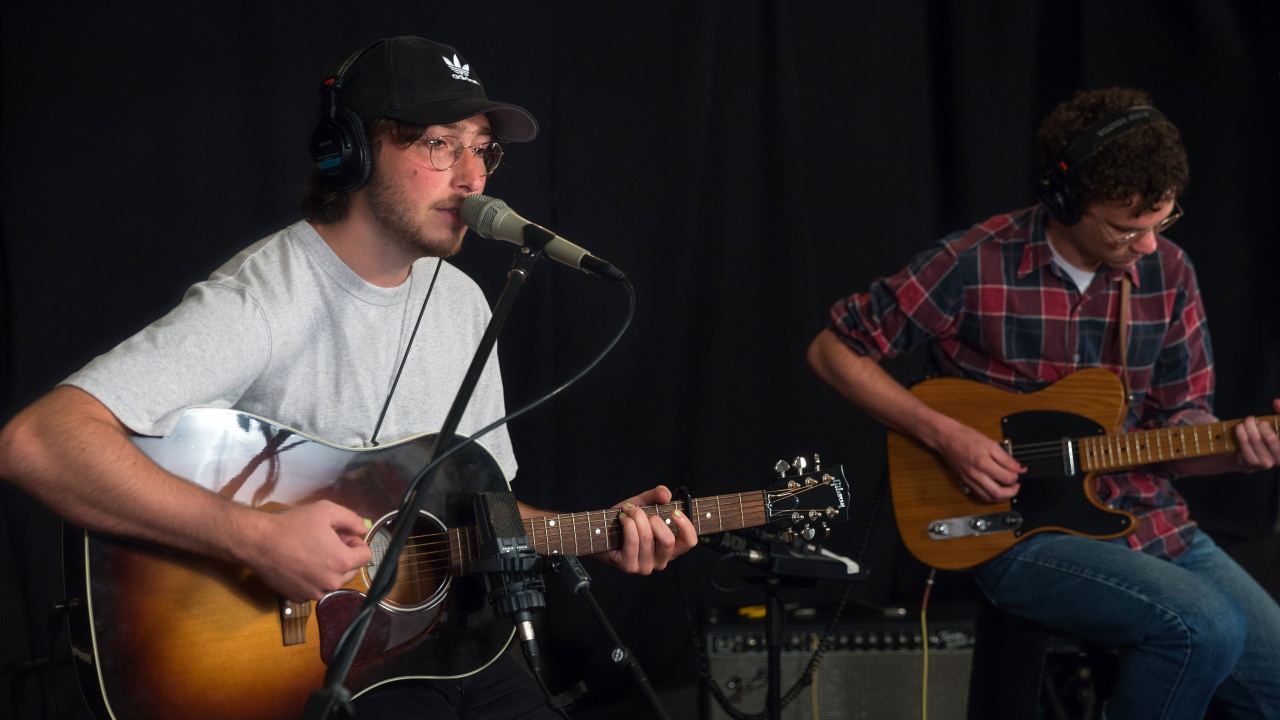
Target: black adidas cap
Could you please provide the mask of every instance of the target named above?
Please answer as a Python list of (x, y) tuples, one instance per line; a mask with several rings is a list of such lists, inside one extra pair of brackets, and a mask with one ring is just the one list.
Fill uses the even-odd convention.
[[(401, 36), (382, 40), (367, 48), (354, 62), (347, 60), (350, 68), (343, 77), (339, 103), (355, 112), (365, 121), (382, 116), (419, 125), (440, 125), (453, 123), (485, 112), (497, 139), (520, 142), (532, 140), (537, 135), (537, 122), (527, 110), (515, 105), (490, 101), (479, 78), (454, 48), (415, 36)], [(343, 73), (336, 67), (325, 81), (330, 82)]]

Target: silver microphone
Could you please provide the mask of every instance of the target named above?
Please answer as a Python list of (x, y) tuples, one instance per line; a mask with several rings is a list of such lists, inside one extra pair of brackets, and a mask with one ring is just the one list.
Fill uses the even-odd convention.
[(549, 258), (573, 268), (615, 281), (625, 281), (625, 275), (612, 265), (548, 230), (521, 217), (503, 201), (480, 194), (472, 194), (464, 199), (460, 213), (463, 222), (483, 238), (507, 241), (517, 245), (526, 245), (541, 248)]

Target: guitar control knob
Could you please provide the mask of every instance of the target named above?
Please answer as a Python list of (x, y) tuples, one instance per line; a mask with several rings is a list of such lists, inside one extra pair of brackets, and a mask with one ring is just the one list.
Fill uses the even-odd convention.
[(949, 535), (949, 527), (946, 523), (938, 522), (930, 526), (930, 533), (935, 535), (944, 536)]
[(990, 520), (980, 517), (975, 517), (970, 520), (969, 524), (972, 529), (980, 532), (989, 530), (991, 526)]

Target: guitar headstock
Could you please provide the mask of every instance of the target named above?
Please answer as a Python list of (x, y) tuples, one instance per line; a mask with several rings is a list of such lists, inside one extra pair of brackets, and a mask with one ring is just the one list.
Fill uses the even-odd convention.
[(848, 521), (850, 497), (847, 483), (841, 466), (821, 470), (815, 455), (815, 469), (806, 472), (807, 461), (798, 457), (790, 463), (780, 460), (774, 469), (782, 476), (765, 491), (766, 524), (783, 526), (807, 539), (828, 533), (830, 521)]

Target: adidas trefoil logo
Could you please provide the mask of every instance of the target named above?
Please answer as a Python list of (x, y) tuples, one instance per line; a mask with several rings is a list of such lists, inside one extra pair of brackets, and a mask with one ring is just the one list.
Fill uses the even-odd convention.
[(449, 57), (442, 56), (445, 63), (453, 72), (452, 77), (455, 79), (464, 80), (479, 85), (478, 81), (470, 77), (470, 73), (469, 64), (462, 63), (456, 53), (451, 60)]

